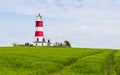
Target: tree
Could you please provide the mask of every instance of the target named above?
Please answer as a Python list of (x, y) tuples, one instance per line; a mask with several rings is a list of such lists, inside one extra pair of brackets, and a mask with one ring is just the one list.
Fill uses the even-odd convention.
[(30, 44), (29, 43), (25, 43), (25, 46), (29, 46)]
[(65, 40), (64, 42), (66, 47), (71, 47), (71, 45), (69, 41)]
[(17, 46), (17, 43), (13, 43), (13, 45), (12, 43), (13, 47)]

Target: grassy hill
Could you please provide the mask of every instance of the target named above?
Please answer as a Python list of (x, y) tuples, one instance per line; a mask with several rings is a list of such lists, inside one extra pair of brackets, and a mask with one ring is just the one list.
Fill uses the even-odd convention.
[(120, 75), (120, 51), (105, 49), (96, 49), (78, 48), (61, 48), (43, 47), (8, 47), (4, 48), (0, 48), (0, 75)]

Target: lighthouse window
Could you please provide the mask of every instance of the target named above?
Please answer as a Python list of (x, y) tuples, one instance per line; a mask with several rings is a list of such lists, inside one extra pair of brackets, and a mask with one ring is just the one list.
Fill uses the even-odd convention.
[(37, 38), (37, 43), (39, 40), (39, 38)]

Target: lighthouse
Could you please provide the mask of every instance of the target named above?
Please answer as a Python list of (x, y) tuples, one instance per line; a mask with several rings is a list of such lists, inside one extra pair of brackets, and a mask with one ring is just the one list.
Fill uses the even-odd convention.
[(36, 46), (43, 46), (45, 42), (44, 35), (43, 26), (43, 22), (41, 14), (39, 13), (37, 16), (37, 18), (35, 28), (35, 42), (34, 42)]
[(35, 26), (35, 37), (34, 46), (51, 46), (54, 45), (50, 42), (49, 38), (47, 42), (45, 41), (43, 28), (44, 26), (43, 27), (43, 22), (41, 14), (39, 13), (37, 16), (37, 18)]

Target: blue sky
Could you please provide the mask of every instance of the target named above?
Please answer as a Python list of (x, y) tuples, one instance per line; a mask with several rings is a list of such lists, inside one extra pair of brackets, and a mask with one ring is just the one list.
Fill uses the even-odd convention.
[(15, 42), (18, 43), (23, 43), (28, 42), (32, 43), (35, 40), (34, 37), (35, 24), (36, 16), (39, 12), (42, 14), (44, 22), (45, 38), (47, 39), (51, 39), (51, 41), (56, 42), (62, 42), (65, 40), (69, 40), (71, 43), (73, 47), (83, 47), (112, 48), (120, 48), (120, 0), (0, 0), (0, 33), (1, 31), (0, 40), (0, 46), (6, 46), (10, 45)]

